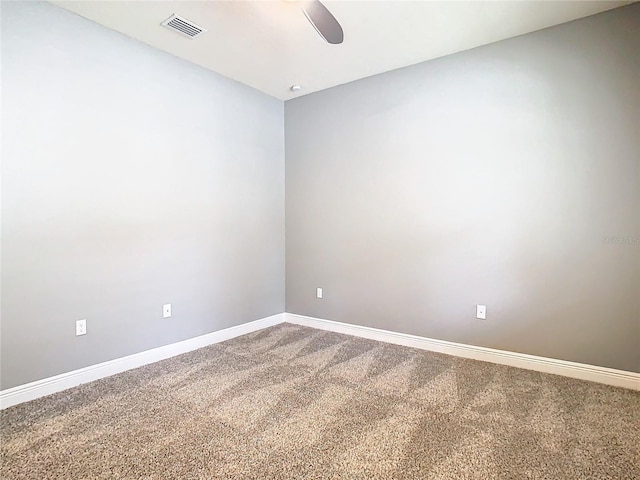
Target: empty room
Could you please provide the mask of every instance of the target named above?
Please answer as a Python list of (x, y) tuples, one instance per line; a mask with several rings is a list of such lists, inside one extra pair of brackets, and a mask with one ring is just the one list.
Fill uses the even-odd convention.
[(227, 1), (1, 1), (1, 178), (0, 479), (22, 479), (640, 479), (640, 3), (625, 1), (370, 1), (309, 0)]

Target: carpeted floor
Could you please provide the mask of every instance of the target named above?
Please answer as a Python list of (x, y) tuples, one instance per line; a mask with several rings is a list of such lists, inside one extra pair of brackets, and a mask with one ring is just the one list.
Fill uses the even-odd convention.
[(300, 479), (640, 479), (640, 393), (571, 379), (426, 352), (288, 324), (283, 324), (5, 410), (0, 415), (2, 436), (0, 478), (6, 479)]

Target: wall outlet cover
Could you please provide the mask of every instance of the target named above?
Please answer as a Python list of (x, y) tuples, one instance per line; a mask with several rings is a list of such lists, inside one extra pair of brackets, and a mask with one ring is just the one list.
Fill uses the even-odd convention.
[(86, 326), (86, 319), (82, 319), (84, 320), (80, 320), (76, 321), (76, 336), (79, 336), (84, 335), (87, 333)]

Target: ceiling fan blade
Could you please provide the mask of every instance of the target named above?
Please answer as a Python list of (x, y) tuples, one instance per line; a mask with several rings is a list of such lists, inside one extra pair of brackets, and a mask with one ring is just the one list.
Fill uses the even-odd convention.
[(302, 3), (302, 10), (309, 21), (324, 40), (331, 44), (339, 44), (343, 42), (344, 36), (342, 28), (336, 19), (324, 5), (318, 0), (311, 0)]

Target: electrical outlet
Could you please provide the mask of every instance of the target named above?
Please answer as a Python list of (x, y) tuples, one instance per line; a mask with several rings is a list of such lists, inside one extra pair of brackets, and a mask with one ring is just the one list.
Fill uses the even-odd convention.
[(167, 304), (163, 305), (163, 318), (167, 318), (171, 317), (171, 304)]
[(76, 321), (76, 336), (79, 336), (87, 334), (86, 319), (82, 319), (84, 320), (80, 320)]
[(321, 288), (317, 288), (316, 294), (317, 298), (322, 299), (323, 297), (323, 289)]
[(486, 306), (484, 305), (478, 305), (480, 304), (476, 305), (476, 315), (477, 319), (486, 319)]

